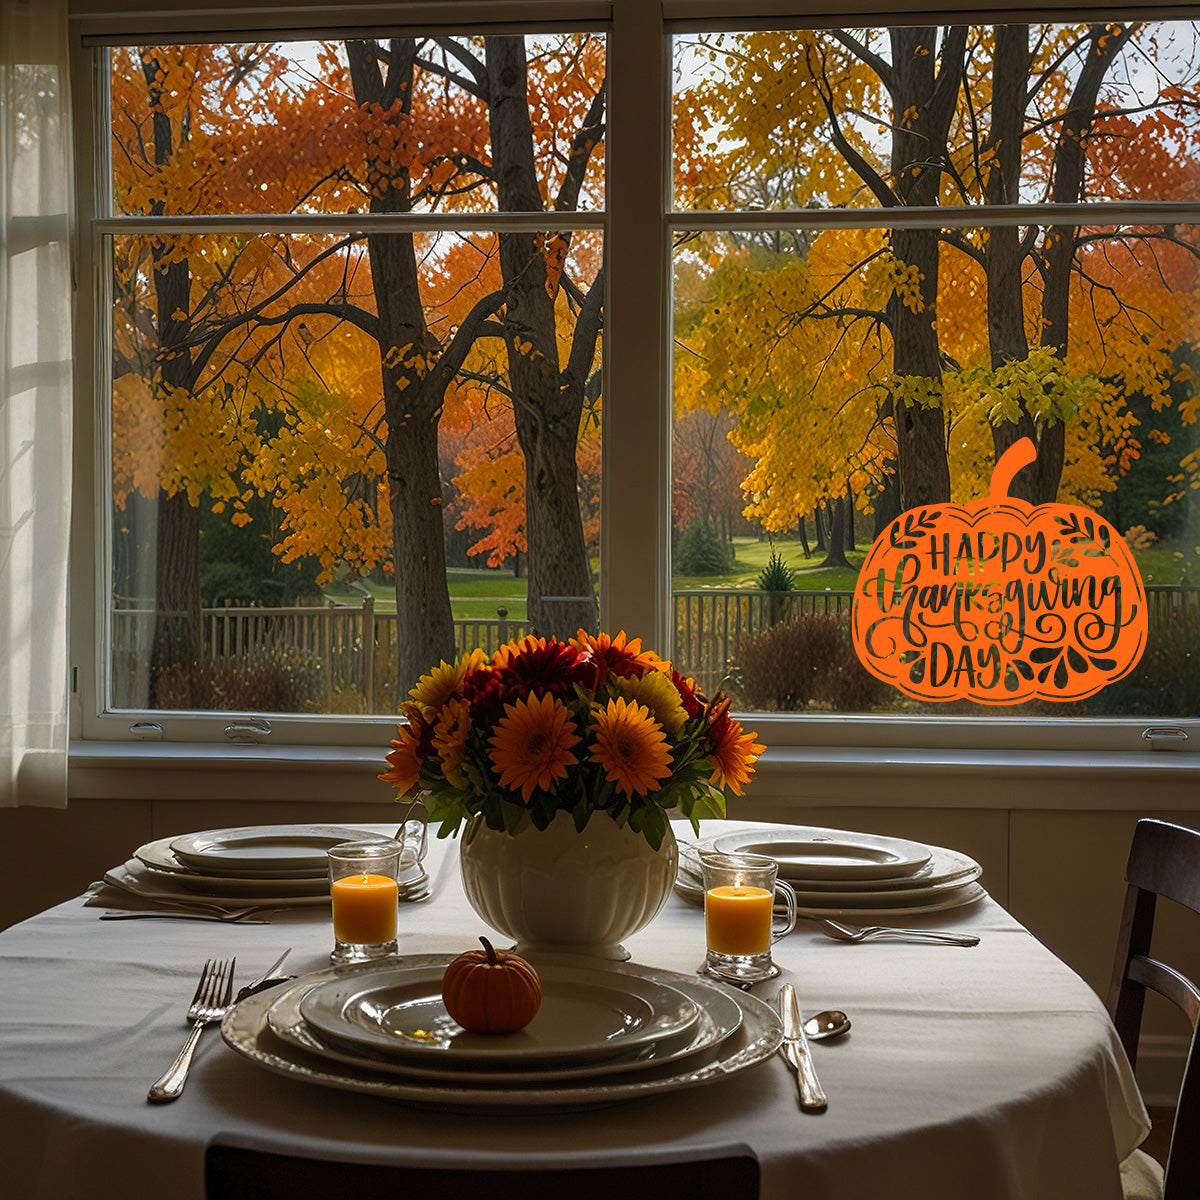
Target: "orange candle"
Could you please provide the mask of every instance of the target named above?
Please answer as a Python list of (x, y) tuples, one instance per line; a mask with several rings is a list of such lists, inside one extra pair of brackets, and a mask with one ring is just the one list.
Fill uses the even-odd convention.
[(773, 892), (755, 886), (719, 886), (707, 890), (705, 904), (706, 941), (708, 949), (720, 954), (733, 955), (755, 955), (767, 952), (771, 944)]
[(356, 944), (376, 944), (390, 941), (396, 937), (398, 902), (398, 888), (396, 880), (380, 874), (349, 875), (333, 881), (331, 887), (334, 933), (338, 942)]

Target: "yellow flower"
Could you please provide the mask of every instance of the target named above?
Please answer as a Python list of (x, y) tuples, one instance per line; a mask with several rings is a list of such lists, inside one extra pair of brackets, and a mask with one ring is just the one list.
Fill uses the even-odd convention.
[(555, 780), (567, 777), (567, 768), (579, 762), (570, 749), (580, 741), (566, 706), (548, 694), (539, 699), (535, 696), (519, 699), (505, 706), (505, 716), (497, 723), (495, 733), (489, 740), (493, 770), (500, 775), (500, 785), (521, 791), (523, 801), (527, 804), (535, 790), (549, 790)]
[(641, 677), (625, 677), (616, 680), (618, 689), (625, 698), (646, 706), (652, 716), (667, 734), (676, 734), (681, 730), (687, 718), (678, 690), (667, 673), (660, 669), (649, 670)]
[(652, 717), (647, 706), (622, 698), (611, 699), (606, 707), (595, 710), (595, 743), (590, 757), (604, 768), (607, 779), (629, 798), (659, 790), (659, 781), (669, 777), (671, 758), (662, 729)]
[(467, 739), (471, 728), (469, 707), (464, 701), (452, 696), (444, 705), (435, 724), (432, 741), (433, 748), (440, 758), (442, 772), (451, 786), (465, 790), (468, 781), (459, 768), (463, 761)]
[(436, 713), (457, 690), (468, 672), (477, 668), (486, 661), (486, 655), (478, 648), (463, 656), (454, 665), (443, 661), (429, 673), (420, 677), (416, 685), (410, 690), (409, 695), (427, 720), (433, 720)]

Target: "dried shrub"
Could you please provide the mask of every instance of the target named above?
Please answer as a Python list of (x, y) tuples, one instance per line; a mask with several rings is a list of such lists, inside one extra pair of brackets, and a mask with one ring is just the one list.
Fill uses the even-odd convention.
[(297, 712), (320, 712), (325, 696), (323, 663), (312, 652), (277, 647), (260, 650), (248, 656), (174, 664), (157, 672), (155, 676), (155, 695), (157, 708), (223, 711)]
[(806, 614), (784, 623), (774, 625), (741, 643), (739, 657), (743, 691), (748, 705), (753, 709), (793, 711), (816, 705), (839, 711), (864, 711), (887, 701), (889, 688), (863, 668), (849, 642), (843, 620), (835, 614)]

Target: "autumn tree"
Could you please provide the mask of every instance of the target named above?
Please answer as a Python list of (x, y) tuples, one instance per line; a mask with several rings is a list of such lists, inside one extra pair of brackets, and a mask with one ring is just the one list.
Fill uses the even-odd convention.
[[(398, 667), (402, 686), (454, 651), (445, 571), (438, 425), (460, 384), (499, 362), (478, 347), (494, 338), (508, 349), (501, 388), (511, 397), (525, 459), (531, 544), (531, 609), (548, 633), (557, 619), (595, 629), (595, 601), (577, 493), (575, 453), (585, 409), (597, 405), (602, 271), (583, 288), (570, 265), (570, 239), (564, 235), (507, 235), (481, 257), (499, 260), (499, 272), (473, 267), (446, 283), (453, 253), (426, 235), (400, 229), (357, 236), (209, 239), (206, 253), (219, 262), (207, 291), (197, 298), (175, 286), (159, 332), (155, 371), (184, 403), (206, 393), (230, 401), (225, 417), (243, 431), (243, 452), (230, 475), (284, 506), (288, 528), (281, 554), (318, 553), (328, 569), (336, 559), (371, 567), (381, 562), (377, 533), (380, 494), (390, 509), (390, 560), (397, 565)], [(236, 103), (207, 119), (237, 146), (235, 177), (252, 182), (200, 211), (239, 210), (401, 213), (487, 206), (486, 194), (513, 208), (542, 211), (539, 189), (557, 178), (556, 207), (572, 208), (590, 171), (594, 180), (603, 134), (603, 54), (586, 38), (569, 37), (540, 56), (541, 86), (552, 93), (556, 69), (585, 99), (573, 114), (571, 94), (545, 97), (557, 124), (580, 123), (555, 170), (535, 171), (523, 38), (512, 37), (490, 57), (468, 41), (444, 39), (347, 42), (345, 66), (329, 46), (320, 52), (321, 79), (307, 94), (272, 94), (269, 113), (240, 126)], [(193, 510), (212, 481), (190, 474), (185, 462), (179, 493)], [(245, 496), (226, 480), (218, 504), (231, 500), (234, 520), (246, 519)], [(439, 312), (438, 333), (429, 324), (429, 292), (441, 284), (451, 298)], [(249, 410), (283, 413), (264, 441)], [(187, 387), (181, 389), (161, 368), (178, 357), (187, 362)], [(367, 385), (362, 373), (364, 344), (373, 345), (378, 383)], [(542, 597), (581, 597), (559, 613), (544, 610)], [(213, 83), (193, 70), (186, 86), (203, 94)], [(560, 362), (561, 318), (574, 322)], [(181, 471), (166, 453), (157, 463), (162, 475)], [(163, 343), (170, 317), (181, 326), (170, 347)], [(495, 289), (481, 293), (478, 284), (490, 275)]]
[[(904, 504), (949, 496), (951, 463), (955, 489), (977, 486), (1002, 448), (1030, 433), (1040, 446), (1037, 468), (1018, 480), (1018, 492), (1033, 500), (1051, 499), (1061, 490), (1094, 496), (1136, 449), (1126, 397), (1139, 390), (1160, 394), (1175, 371), (1168, 346), (1194, 285), (1190, 240), (1172, 230), (1001, 225), (972, 228), (969, 207), (1042, 199), (1060, 203), (1125, 195), (1157, 126), (1185, 163), (1193, 141), (1186, 115), (1196, 102), (1192, 61), (1182, 49), (1169, 56), (1189, 87), (1166, 87), (1142, 104), (1118, 103), (1131, 90), (1127, 78), (1105, 90), (1123, 53), (1138, 40), (1154, 58), (1154, 26), (1081, 26), (858, 30), (743, 36), (722, 70), (679, 104), (689, 188), (700, 203), (728, 204), (729, 180), (771, 168), (779, 143), (786, 160), (808, 145), (813, 168), (793, 207), (870, 204), (880, 209), (876, 230), (824, 229), (800, 254), (779, 255), (772, 267), (734, 251), (711, 277), (711, 316), (677, 372), (677, 388), (694, 403), (712, 389), (739, 414), (734, 439), (757, 463), (745, 482), (752, 513), (777, 530), (849, 484), (868, 507), (887, 494), (895, 456)], [(887, 226), (887, 214), (915, 204), (947, 210), (940, 231)], [(697, 133), (711, 112), (723, 112), (723, 141), (705, 150)], [(1137, 195), (1160, 195), (1167, 176), (1160, 170)], [(1101, 266), (1106, 261), (1126, 264), (1123, 276)], [(718, 56), (723, 42), (701, 47)]]

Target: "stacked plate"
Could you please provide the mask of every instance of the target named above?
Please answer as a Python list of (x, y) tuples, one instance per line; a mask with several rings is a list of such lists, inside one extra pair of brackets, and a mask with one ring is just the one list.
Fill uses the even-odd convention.
[[(378, 834), (345, 826), (305, 825), (264, 825), (203, 831), (159, 840), (140, 846), (129, 861), (105, 875), (105, 884), (150, 901), (167, 902), (212, 901), (228, 906), (278, 907), (329, 903), (328, 848), (345, 841), (378, 838)], [(401, 882), (402, 892), (426, 881), (420, 859), (425, 845), (415, 826), (425, 827), (418, 821), (404, 827)]]
[(675, 891), (692, 902), (703, 904), (704, 889), (699, 850), (710, 849), (728, 853), (749, 853), (771, 857), (779, 863), (779, 876), (794, 887), (800, 910), (830, 916), (883, 917), (939, 911), (971, 903), (987, 894), (977, 882), (983, 870), (973, 859), (957, 851), (895, 838), (808, 826), (753, 827), (725, 833), (682, 848)]
[(700, 1085), (764, 1061), (781, 1045), (782, 1029), (775, 1011), (758, 999), (700, 978), (633, 964), (555, 955), (536, 962), (544, 994), (538, 1014), (522, 1031), (501, 1035), (470, 1034), (452, 1021), (441, 999), (441, 977), (455, 954), (407, 956), (384, 964), (331, 969), (306, 976), (241, 1001), (224, 1017), (221, 1034), (235, 1050), (273, 1071), (325, 1085), (415, 1102), (462, 1108), (545, 1108), (606, 1104), (657, 1092)]

